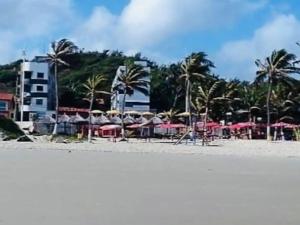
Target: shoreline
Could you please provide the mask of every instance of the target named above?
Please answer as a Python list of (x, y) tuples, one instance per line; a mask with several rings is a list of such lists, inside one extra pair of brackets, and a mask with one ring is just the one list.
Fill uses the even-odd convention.
[(1, 150), (17, 150), (54, 151), (78, 151), (85, 152), (83, 151), (122, 153), (151, 153), (158, 154), (162, 153), (171, 154), (181, 154), (216, 155), (227, 156), (250, 157), (295, 157), (300, 158), (300, 142), (279, 141), (275, 142), (268, 142), (264, 140), (217, 140), (211, 143), (211, 146), (202, 146), (200, 142), (195, 145), (191, 143), (187, 145), (183, 143), (175, 146), (172, 142), (164, 142), (154, 139), (150, 142), (141, 141), (135, 139), (128, 142), (111, 142), (105, 139), (98, 139), (91, 143), (84, 142), (78, 143), (60, 143), (38, 142), (15, 142), (17, 141), (0, 142)]

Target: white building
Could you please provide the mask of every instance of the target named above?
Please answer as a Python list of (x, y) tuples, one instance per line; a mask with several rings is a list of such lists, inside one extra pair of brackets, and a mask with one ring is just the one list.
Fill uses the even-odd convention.
[[(48, 62), (39, 61), (37, 57), (34, 61), (24, 62), (21, 65), (21, 69), (20, 73), (18, 90), (19, 102), (19, 106), (20, 120), (26, 121), (30, 121), (34, 118), (42, 117), (46, 115), (55, 116), (54, 105), (55, 88), (54, 87), (53, 76), (50, 75), (50, 70)], [(21, 115), (23, 112), (23, 116)]]
[[(133, 110), (141, 112), (145, 112), (150, 110), (150, 96), (147, 96), (140, 92), (135, 90), (132, 95), (127, 95), (126, 98), (125, 107), (125, 111)], [(118, 83), (118, 78), (125, 70), (126, 72), (126, 66), (120, 66), (117, 71), (112, 86), (112, 90), (113, 94), (111, 98), (111, 109), (119, 110), (120, 111), (122, 110), (123, 98), (124, 96), (120, 90), (114, 90)], [(149, 81), (150, 83), (150, 67), (148, 67), (148, 65), (146, 61), (137, 61), (133, 63), (136, 65), (142, 66), (145, 71), (147, 72), (148, 76), (142, 79)], [(150, 94), (150, 85), (149, 83), (148, 88), (149, 94)]]

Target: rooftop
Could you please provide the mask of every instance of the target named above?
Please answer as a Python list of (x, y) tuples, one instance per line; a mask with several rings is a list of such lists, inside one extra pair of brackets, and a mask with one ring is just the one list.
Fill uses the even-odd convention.
[(0, 100), (5, 100), (9, 101), (13, 100), (14, 96), (13, 94), (8, 93), (0, 92)]

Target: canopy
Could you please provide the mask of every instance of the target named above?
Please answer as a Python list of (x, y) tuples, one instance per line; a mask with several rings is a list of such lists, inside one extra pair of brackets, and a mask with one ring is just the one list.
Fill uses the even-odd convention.
[(271, 127), (275, 127), (278, 128), (276, 127), (289, 128), (294, 128), (298, 127), (298, 125), (292, 124), (281, 122), (273, 124), (272, 123)]
[(153, 126), (158, 125), (163, 123), (163, 121), (158, 117), (154, 117), (149, 120), (147, 120), (149, 121), (140, 125), (142, 126)]
[(105, 113), (112, 115), (122, 114), (117, 110), (110, 110)]
[(36, 121), (39, 123), (52, 124), (56, 122), (55, 119), (54, 120), (51, 116), (47, 115), (42, 118)]
[(119, 118), (121, 117), (115, 116), (111, 118), (110, 121), (111, 123), (116, 124), (121, 124), (122, 122), (123, 121)]
[(154, 116), (154, 113), (150, 112), (143, 112), (142, 115), (145, 116)]
[(141, 115), (141, 113), (137, 111), (133, 110), (129, 111), (125, 111), (124, 114), (131, 115)]
[(69, 122), (72, 123), (78, 123), (76, 124), (81, 123), (87, 123), (88, 121), (82, 117), (77, 113), (75, 116), (71, 116)]
[(102, 115), (98, 117), (97, 118), (97, 123), (100, 124), (105, 124), (110, 123), (110, 121), (106, 116)]
[(64, 114), (58, 117), (58, 122), (61, 123), (66, 123), (70, 121), (70, 117), (64, 113)]
[(126, 116), (124, 119), (124, 123), (127, 124), (134, 124), (135, 123), (135, 119), (134, 118), (130, 116)]
[(103, 111), (99, 110), (92, 110), (91, 113), (96, 114), (100, 114), (105, 113)]
[(175, 116), (182, 117), (186, 117), (190, 116), (190, 113), (188, 112), (183, 112), (178, 114)]
[(149, 121), (144, 117), (142, 116), (136, 119), (136, 121), (137, 123), (142, 124), (146, 123)]
[[(97, 117), (96, 117), (92, 115), (91, 118), (91, 124), (99, 125), (97, 124), (99, 124), (97, 120)], [(85, 120), (89, 121), (90, 117), (89, 117)]]

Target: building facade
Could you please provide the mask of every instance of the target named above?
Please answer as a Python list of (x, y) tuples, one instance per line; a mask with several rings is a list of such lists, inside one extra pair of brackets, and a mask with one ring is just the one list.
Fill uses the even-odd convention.
[(17, 93), (19, 99), (18, 103), (19, 116), (20, 121), (30, 121), (47, 115), (55, 117), (55, 94), (54, 79), (52, 75), (51, 77), (49, 63), (40, 59), (41, 58), (35, 58), (34, 60), (21, 63), (21, 70), (19, 74), (19, 83)]
[(1, 93), (0, 91), (0, 116), (3, 116), (7, 118), (13, 118), (14, 116), (14, 98), (13, 94), (7, 93)]
[[(135, 90), (131, 95), (127, 95), (126, 98), (125, 105), (125, 109), (126, 111), (130, 111), (132, 110), (142, 112), (146, 112), (150, 110), (150, 99), (149, 95), (147, 96), (140, 92)], [(117, 71), (112, 86), (112, 92), (113, 94), (111, 98), (111, 109), (112, 109), (120, 111), (122, 110), (123, 102), (123, 98), (124, 96), (120, 90), (115, 90), (115, 88), (118, 84), (118, 77), (127, 69), (126, 66), (120, 66)], [(137, 61), (133, 63), (136, 65), (142, 66), (145, 72), (147, 72), (148, 76), (142, 79), (146, 80), (150, 82), (150, 74), (151, 70), (146, 61)], [(150, 85), (148, 85), (148, 90), (150, 94)]]

